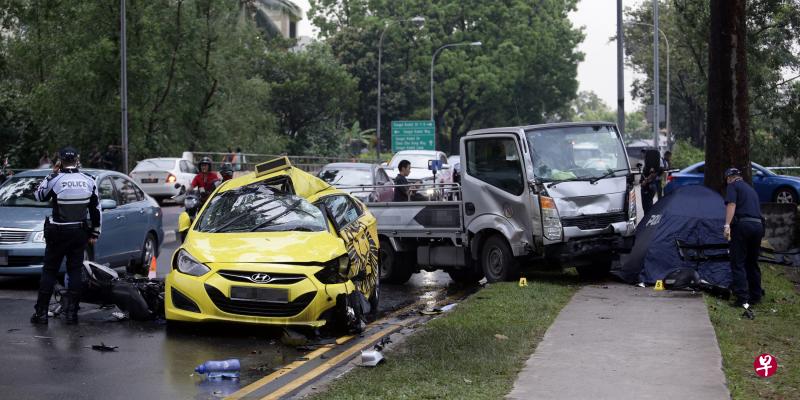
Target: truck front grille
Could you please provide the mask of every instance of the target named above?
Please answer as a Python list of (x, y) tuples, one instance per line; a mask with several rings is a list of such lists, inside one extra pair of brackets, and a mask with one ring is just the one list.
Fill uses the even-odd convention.
[(623, 222), (627, 220), (627, 215), (623, 212), (618, 213), (598, 214), (576, 217), (562, 218), (562, 226), (567, 227), (576, 227), (582, 230), (599, 229), (603, 229), (614, 223)]

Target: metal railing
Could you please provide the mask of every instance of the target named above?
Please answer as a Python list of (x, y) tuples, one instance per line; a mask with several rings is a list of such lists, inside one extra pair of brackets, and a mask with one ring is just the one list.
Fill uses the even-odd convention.
[(389, 183), (381, 185), (335, 185), (336, 188), (345, 191), (367, 203), (383, 203), (394, 202), (394, 193), (397, 188), (407, 187), (409, 189), (408, 194), (408, 199), (403, 201), (459, 201), (462, 197), (461, 188), (460, 184), (454, 183), (427, 183), (421, 182), (404, 185), (391, 184)]
[[(322, 169), (326, 164), (337, 162), (377, 163), (375, 160), (354, 158), (317, 156), (296, 156), (284, 154), (267, 154), (243, 153), (244, 162), (231, 162), (234, 166), (241, 165), (241, 171), (250, 171), (254, 170), (255, 165), (280, 157), (288, 157), (293, 166), (310, 173), (315, 173)], [(216, 152), (192, 152), (194, 160), (191, 160), (195, 163), (207, 156), (212, 159), (214, 168), (217, 169), (223, 164), (231, 161), (223, 161), (227, 156), (236, 155), (236, 153)]]

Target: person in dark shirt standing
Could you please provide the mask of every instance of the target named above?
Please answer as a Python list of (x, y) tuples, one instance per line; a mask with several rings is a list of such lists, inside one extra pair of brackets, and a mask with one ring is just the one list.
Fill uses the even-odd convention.
[(731, 289), (736, 297), (736, 306), (743, 306), (749, 314), (749, 307), (760, 302), (764, 294), (761, 284), (761, 272), (758, 263), (761, 242), (764, 235), (764, 227), (758, 195), (754, 189), (742, 179), (741, 172), (735, 168), (729, 168), (724, 172), (727, 183), (725, 200), (726, 206), (726, 216), (724, 228), (724, 236), (730, 243), (730, 250), (732, 277)]
[(411, 168), (411, 163), (407, 160), (402, 160), (398, 165), (399, 172), (394, 181), (395, 185), (399, 185), (394, 188), (394, 201), (410, 201), (410, 192), (411, 194), (409, 182), (406, 177), (410, 174)]

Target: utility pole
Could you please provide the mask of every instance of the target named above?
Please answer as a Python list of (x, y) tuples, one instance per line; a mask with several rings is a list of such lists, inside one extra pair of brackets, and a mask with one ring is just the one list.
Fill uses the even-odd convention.
[(624, 40), (623, 17), (623, 13), (622, 0), (617, 0), (617, 98), (617, 124), (619, 131), (623, 138), (625, 137), (625, 107), (624, 78)]
[(123, 173), (128, 174), (128, 167), (129, 163), (128, 156), (128, 144), (127, 91), (127, 50), (126, 27), (126, 0), (120, 0), (120, 64), (121, 79), (120, 84), (121, 110), (121, 125), (122, 137), (121, 141), (123, 161)]
[(653, 123), (654, 149), (659, 150), (660, 106), (660, 99), (659, 86), (660, 86), (659, 77), (659, 0), (653, 0), (653, 23), (654, 27), (653, 34), (653, 65), (654, 75), (653, 83), (654, 87), (653, 96)]

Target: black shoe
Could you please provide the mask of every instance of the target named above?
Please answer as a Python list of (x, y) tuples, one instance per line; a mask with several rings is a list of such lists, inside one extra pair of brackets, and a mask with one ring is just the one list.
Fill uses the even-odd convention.
[(78, 323), (78, 309), (79, 299), (76, 293), (69, 291), (64, 294), (64, 309), (65, 323), (68, 325), (73, 325)]
[(40, 313), (37, 311), (31, 316), (30, 321), (32, 324), (47, 325), (48, 323), (48, 316), (47, 311), (44, 311), (44, 313)]
[(748, 305), (748, 307), (753, 304), (748, 300), (737, 299), (733, 304), (734, 307), (743, 307), (746, 305)]

